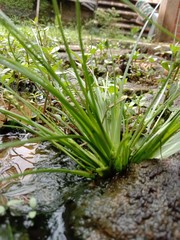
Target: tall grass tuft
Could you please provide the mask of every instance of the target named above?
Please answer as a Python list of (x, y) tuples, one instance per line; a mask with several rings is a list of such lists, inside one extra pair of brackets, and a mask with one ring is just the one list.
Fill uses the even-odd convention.
[[(50, 110), (43, 111), (39, 108), (23, 98), (8, 86), (4, 85), (13, 97), (28, 107), (34, 114), (38, 120), (34, 120), (26, 115), (23, 111), (20, 114), (9, 111), (1, 107), (0, 112), (16, 122), (20, 123), (21, 127), (34, 135), (34, 137), (28, 140), (5, 143), (0, 146), (1, 149), (13, 146), (22, 145), (28, 142), (34, 142), (49, 141), (58, 149), (68, 155), (71, 159), (77, 163), (77, 169), (40, 169), (24, 173), (38, 173), (47, 171), (66, 172), (86, 177), (93, 178), (97, 176), (106, 177), (127, 168), (130, 163), (138, 163), (144, 160), (156, 158), (165, 158), (180, 150), (180, 109), (173, 110), (164, 122), (163, 115), (173, 103), (179, 95), (180, 91), (178, 82), (174, 89), (168, 97), (164, 97), (172, 82), (172, 78), (175, 79), (179, 68), (179, 59), (174, 58), (169, 68), (169, 72), (167, 77), (159, 88), (150, 105), (145, 112), (135, 118), (128, 110), (128, 105), (124, 91), (124, 87), (129, 66), (132, 60), (133, 51), (123, 78), (119, 80), (114, 80), (113, 90), (109, 91), (108, 84), (108, 76), (104, 81), (103, 86), (99, 83), (95, 75), (88, 65), (81, 34), (81, 25), (80, 6), (79, 1), (76, 1), (77, 25), (81, 55), (76, 59), (69, 46), (65, 36), (56, 0), (52, 0), (59, 31), (63, 40), (65, 48), (69, 58), (71, 69), (65, 78), (63, 74), (58, 75), (53, 68), (42, 47), (38, 42), (34, 44), (27, 39), (23, 34), (1, 10), (0, 13), (0, 22), (8, 31), (22, 46), (34, 63), (34, 68), (30, 68), (19, 61), (0, 55), (0, 64), (21, 73), (42, 89), (58, 102), (60, 107), (51, 106)], [(70, 75), (75, 79), (75, 83), (68, 79)], [(79, 73), (79, 67), (83, 73)]]

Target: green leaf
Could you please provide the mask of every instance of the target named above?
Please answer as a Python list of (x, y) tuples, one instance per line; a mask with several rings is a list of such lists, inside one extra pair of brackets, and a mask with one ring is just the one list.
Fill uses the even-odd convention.
[(24, 202), (22, 200), (14, 199), (12, 200), (11, 200), (7, 202), (7, 206), (10, 207), (18, 205), (20, 205)]
[(31, 197), (29, 201), (29, 204), (32, 209), (36, 208), (37, 204), (37, 202), (36, 198), (32, 197)]
[(28, 218), (33, 219), (36, 217), (37, 213), (36, 211), (30, 211), (28, 214)]
[(6, 212), (6, 210), (4, 206), (0, 206), (0, 216), (4, 216)]
[(171, 43), (170, 48), (171, 50), (174, 55), (175, 55), (175, 54), (180, 52), (180, 46), (176, 45), (172, 45)]
[(167, 158), (176, 153), (180, 151), (180, 132), (178, 132), (178, 133), (174, 135), (165, 143), (161, 146), (160, 147), (156, 152), (154, 152), (151, 158), (163, 159)]
[(161, 64), (164, 69), (168, 71), (169, 71), (170, 67), (170, 65), (168, 61), (162, 61)]

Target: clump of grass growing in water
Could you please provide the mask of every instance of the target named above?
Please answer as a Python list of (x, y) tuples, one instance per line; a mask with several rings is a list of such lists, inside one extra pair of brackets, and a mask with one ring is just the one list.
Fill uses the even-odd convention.
[[(165, 122), (163, 119), (163, 115), (179, 95), (179, 86), (178, 82), (168, 98), (164, 99), (164, 95), (172, 81), (176, 76), (179, 69), (179, 59), (173, 61), (169, 69), (169, 74), (155, 95), (150, 105), (143, 114), (136, 116), (134, 121), (134, 116), (129, 115), (128, 108), (123, 90), (129, 65), (132, 60), (133, 51), (122, 80), (114, 80), (113, 92), (108, 90), (108, 77), (104, 81), (104, 86), (100, 85), (95, 76), (87, 64), (87, 59), (84, 49), (81, 34), (80, 11), (79, 1), (76, 1), (77, 21), (80, 49), (81, 47), (81, 57), (78, 57), (78, 66), (70, 49), (64, 34), (56, 0), (53, 0), (53, 4), (57, 22), (69, 59), (72, 69), (68, 74), (73, 76), (76, 80), (75, 84), (64, 77), (56, 74), (47, 58), (40, 44), (32, 44), (1, 11), (0, 14), (0, 22), (20, 43), (31, 58), (35, 67), (30, 69), (21, 63), (0, 55), (0, 64), (8, 67), (22, 74), (47, 92), (60, 103), (61, 108), (56, 107), (51, 107), (51, 111), (45, 113), (23, 98), (7, 86), (10, 93), (29, 108), (37, 117), (41, 121), (35, 121), (23, 114), (19, 114), (0, 108), (0, 112), (21, 124), (23, 128), (35, 135), (35, 137), (27, 140), (2, 144), (1, 148), (12, 146), (21, 145), (30, 142), (49, 141), (58, 149), (66, 154), (77, 163), (77, 169), (37, 169), (23, 174), (46, 172), (65, 172), (75, 174), (86, 177), (93, 178), (98, 175), (101, 177), (109, 176), (116, 172), (120, 172), (124, 169), (131, 163), (138, 163), (148, 159), (157, 158), (165, 158), (180, 150), (180, 110), (175, 110), (171, 112)], [(78, 67), (82, 68), (83, 76), (79, 74)], [(71, 134), (66, 134), (64, 128), (68, 129)]]

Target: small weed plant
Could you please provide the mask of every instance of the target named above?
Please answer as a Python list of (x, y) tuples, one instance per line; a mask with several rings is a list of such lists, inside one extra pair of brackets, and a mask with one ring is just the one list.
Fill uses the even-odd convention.
[[(93, 178), (97, 176), (103, 177), (107, 177), (124, 169), (131, 163), (139, 163), (145, 160), (156, 158), (163, 159), (179, 151), (180, 149), (180, 110), (173, 107), (173, 103), (180, 96), (180, 87), (177, 77), (179, 70), (180, 63), (179, 46), (171, 46), (173, 54), (173, 59), (168, 66), (168, 74), (162, 83), (149, 106), (146, 110), (135, 115), (133, 111), (131, 111), (127, 101), (127, 97), (124, 93), (124, 86), (127, 80), (128, 69), (133, 58), (137, 43), (136, 43), (128, 62), (123, 76), (119, 78), (115, 78), (113, 83), (109, 84), (108, 75), (100, 84), (92, 70), (88, 64), (89, 59), (84, 50), (81, 33), (80, 10), (79, 2), (76, 0), (77, 24), (81, 56), (72, 52), (65, 36), (56, 0), (53, 0), (53, 4), (59, 31), (63, 40), (65, 48), (69, 58), (71, 69), (66, 71), (66, 73), (58, 71), (52, 67), (50, 56), (37, 38), (36, 44), (34, 44), (4, 15), (2, 11), (0, 13), (0, 22), (19, 43), (28, 56), (29, 61), (33, 63), (30, 68), (27, 64), (22, 64), (20, 59), (15, 59), (13, 56), (15, 52), (6, 57), (2, 54), (0, 56), (0, 64), (24, 76), (32, 82), (46, 94), (51, 100), (56, 102), (56, 105), (51, 104), (49, 107), (42, 109), (24, 98), (3, 81), (2, 84), (10, 96), (23, 104), (34, 113), (35, 119), (27, 115), (20, 106), (16, 105), (20, 113), (10, 111), (1, 106), (0, 112), (4, 115), (20, 124), (20, 128), (25, 129), (33, 134), (34, 137), (26, 140), (3, 143), (1, 149), (13, 146), (21, 145), (32, 142), (50, 141), (55, 147), (69, 156), (71, 160), (77, 163), (77, 169), (39, 169), (25, 172), (24, 175), (28, 174), (46, 172), (63, 172), (77, 174), (84, 177)], [(163, 117), (168, 110), (169, 116)]]

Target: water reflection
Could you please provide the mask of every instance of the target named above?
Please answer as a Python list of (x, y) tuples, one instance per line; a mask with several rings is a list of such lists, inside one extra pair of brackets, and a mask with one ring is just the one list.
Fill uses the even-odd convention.
[[(0, 181), (0, 205), (7, 207), (8, 202), (11, 200), (17, 200), (23, 202), (17, 207), (20, 207), (27, 204), (29, 200), (28, 194), (34, 191), (35, 187), (28, 186), (32, 177), (33, 176), (29, 175), (23, 177), (7, 179), (5, 178), (11, 177), (15, 174), (23, 173), (28, 170), (33, 169), (35, 163), (38, 159), (36, 155), (36, 149), (38, 148), (38, 144), (27, 144), (24, 146), (16, 147), (3, 149), (0, 153), (0, 179), (3, 181)], [(6, 134), (0, 135), (0, 143), (7, 142), (14, 140), (18, 138), (19, 139), (27, 137), (24, 133), (20, 138), (17, 134), (10, 133)], [(10, 206), (13, 213), (15, 207)]]
[(11, 240), (9, 239), (16, 240), (67, 240), (67, 239), (64, 233), (65, 231), (62, 215), (65, 209), (64, 206), (62, 206), (53, 213), (51, 217), (43, 215), (39, 215), (32, 221), (28, 220), (23, 217), (12, 217), (8, 220), (4, 221), (6, 222), (2, 224), (0, 224), (0, 240)]
[[(30, 170), (34, 168), (34, 163), (38, 161), (38, 155), (36, 155), (36, 150), (38, 146), (38, 144), (26, 144), (25, 146), (9, 148), (9, 149), (2, 150), (0, 154), (0, 173), (1, 179), (3, 179), (9, 177), (14, 175), (12, 174), (23, 173), (28, 170)], [(7, 181), (0, 182), (0, 192), (8, 190), (6, 189), (15, 182), (20, 181), (21, 183), (28, 182), (32, 176), (28, 175), (17, 179), (13, 179), (13, 177), (11, 180)]]
[(7, 220), (3, 223), (0, 224), (0, 240), (45, 240), (49, 237), (50, 231), (48, 227), (48, 219), (43, 215), (38, 215), (32, 224), (27, 220), (23, 217), (12, 217)]
[(46, 239), (49, 240), (67, 240), (67, 239), (65, 235), (65, 229), (63, 217), (63, 213), (65, 212), (65, 207), (64, 205), (59, 208), (59, 209), (54, 212), (48, 222), (48, 227), (50, 230), (50, 236)]

